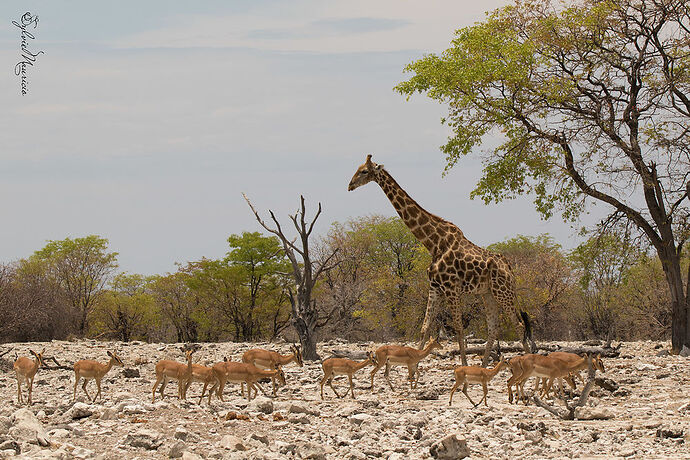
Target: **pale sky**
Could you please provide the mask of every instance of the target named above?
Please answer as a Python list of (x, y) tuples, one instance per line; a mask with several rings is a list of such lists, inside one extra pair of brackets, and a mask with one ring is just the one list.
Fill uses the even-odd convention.
[[(175, 271), (175, 262), (223, 257), (229, 234), (261, 230), (241, 195), (244, 191), (264, 216), (270, 207), (285, 223), (304, 193), (311, 215), (320, 201), (324, 210), (316, 230), (323, 236), (332, 222), (369, 214), (395, 215), (392, 207), (376, 183), (348, 193), (347, 183), (368, 152), (372, 154), (424, 208), (457, 224), (469, 239), (482, 246), (521, 234), (549, 233), (567, 249), (579, 243), (572, 228), (557, 218), (541, 222), (529, 198), (488, 206), (468, 196), (481, 174), (480, 152), (461, 161), (447, 177), (441, 177), (445, 159), (439, 149), (450, 132), (439, 122), (447, 109), (420, 95), (407, 101), (392, 88), (407, 77), (401, 70), (412, 60), (448, 47), (455, 30), (483, 19), (486, 11), (505, 5), (506, 1), (216, 1), (190, 2), (159, 0), (142, 2), (42, 1), (4, 2), (0, 5), (0, 118), (3, 142), (0, 157), (0, 263), (29, 256), (48, 240), (97, 234), (109, 239), (123, 270), (147, 274)], [(40, 19), (28, 49), (45, 51), (27, 71), (28, 95), (21, 96), (21, 79), (14, 75), (14, 67), (21, 59), (21, 31), (11, 23), (28, 10)]]

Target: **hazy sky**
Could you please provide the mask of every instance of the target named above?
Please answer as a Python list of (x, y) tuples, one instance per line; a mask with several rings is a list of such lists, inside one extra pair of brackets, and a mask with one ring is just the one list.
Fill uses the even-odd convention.
[[(439, 122), (446, 109), (420, 95), (407, 102), (391, 88), (406, 78), (402, 67), (418, 57), (447, 48), (455, 30), (483, 19), (486, 11), (504, 5), (506, 1), (206, 1), (202, 2), (142, 1), (50, 1), (3, 2), (0, 6), (0, 118), (2, 137), (0, 158), (0, 261), (5, 262), (28, 256), (51, 239), (97, 234), (108, 238), (123, 270), (148, 274), (176, 270), (173, 263), (225, 255), (229, 234), (261, 230), (240, 194), (245, 191), (262, 213), (272, 208), (282, 220), (295, 211), (302, 193), (312, 214), (320, 200), (324, 209), (317, 231), (323, 235), (333, 221), (374, 213), (394, 215), (392, 206), (375, 183), (349, 193), (346, 188), (353, 172), (370, 152), (424, 208), (456, 223), (473, 242), (484, 245), (521, 234), (532, 235), (548, 232), (567, 248), (577, 244), (573, 229), (556, 219), (541, 222), (528, 198), (489, 206), (468, 197), (482, 171), (478, 154), (462, 160), (447, 177), (442, 177), (443, 156), (439, 150), (449, 132)], [(21, 59), (21, 31), (11, 23), (27, 10), (40, 17), (28, 49), (45, 51), (27, 71), (28, 95), (21, 96), (21, 79), (14, 75), (14, 67)]]

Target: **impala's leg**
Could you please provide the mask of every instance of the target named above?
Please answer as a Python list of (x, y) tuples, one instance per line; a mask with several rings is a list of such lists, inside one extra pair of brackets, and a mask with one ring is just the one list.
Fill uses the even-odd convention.
[(28, 383), (28, 404), (31, 405), (32, 405), (32, 389), (33, 385), (34, 377), (31, 377)]
[(345, 396), (343, 395), (344, 396), (339, 395), (334, 386), (333, 385), (333, 379), (334, 375), (330, 375), (332, 376), (328, 379), (328, 383), (333, 392), (335, 393), (338, 398), (341, 398)]
[(88, 399), (91, 400), (91, 398), (86, 388), (88, 381), (88, 379), (84, 378), (84, 381), (82, 385), (83, 390), (87, 396)]
[[(483, 392), (484, 392), (483, 397), (484, 404), (488, 407), (487, 400), (488, 391), (487, 382), (482, 382)], [(481, 399), (479, 403), (480, 405), (481, 403)]]
[(442, 299), (442, 293), (438, 284), (431, 276), (431, 267), (428, 271), (431, 285), (429, 292), (426, 312), (421, 331), (421, 340), (418, 348), (422, 349), (430, 337), (432, 324), (436, 319), (436, 312), (439, 304)]
[(200, 398), (199, 403), (201, 406), (202, 401), (208, 386), (209, 382), (207, 381), (205, 381), (204, 384)]
[[(152, 391), (152, 403), (156, 402), (155, 401), (155, 396), (156, 390), (161, 380), (161, 379), (158, 375), (157, 378), (154, 384)], [(75, 382), (75, 390), (76, 392), (76, 388), (77, 382)]]
[(389, 361), (387, 359), (385, 366), (385, 370), (384, 375), (392, 391), (394, 389), (390, 380), (389, 374), (390, 372), (391, 367), (392, 367)]
[(277, 391), (277, 387), (276, 378), (274, 377), (272, 377), (273, 394), (274, 398), (277, 394), (276, 391)]
[(473, 406), (475, 407), (479, 404), (475, 404), (473, 400), (472, 400), (467, 392), (468, 385), (467, 382), (464, 382), (463, 386), (462, 391), (466, 396)]
[[(226, 382), (225, 378), (221, 378), (218, 383), (217, 391), (217, 395), (221, 402), (224, 402), (223, 396), (224, 388)], [(210, 394), (209, 396), (209, 402), (210, 400)]]
[(98, 390), (96, 396), (95, 396), (93, 401), (95, 402), (96, 399), (100, 397), (102, 402), (101, 386), (101, 382), (100, 379), (95, 379), (96, 381), (97, 388)]
[(352, 374), (349, 374), (348, 376), (350, 385), (351, 395), (353, 399), (355, 399), (354, 388)]
[(80, 379), (79, 375), (76, 372), (75, 374), (75, 379), (73, 395), (73, 402), (76, 401), (76, 395), (78, 383)]
[(324, 376), (321, 380), (320, 383), (320, 395), (322, 400), (324, 400), (324, 398), (323, 389), (324, 385), (328, 379), (327, 380), (327, 376), (324, 372)]
[(452, 405), (452, 401), (454, 392), (456, 391), (460, 384), (460, 380), (455, 379), (457, 380), (452, 388), (450, 393), (449, 406)]
[(374, 368), (371, 372), (370, 377), (371, 375), (371, 389), (373, 392), (374, 388), (374, 377), (377, 371), (383, 367), (384, 363), (380, 360), (379, 359), (378, 364), (376, 364)]
[(159, 390), (161, 397), (161, 399), (164, 399), (165, 397), (164, 391), (168, 381), (168, 377), (165, 375), (163, 375), (162, 380), (161, 386)]
[(23, 402), (23, 400), (21, 392), (21, 379), (18, 375), (17, 377), (17, 382), (18, 400), (18, 404), (22, 404)]

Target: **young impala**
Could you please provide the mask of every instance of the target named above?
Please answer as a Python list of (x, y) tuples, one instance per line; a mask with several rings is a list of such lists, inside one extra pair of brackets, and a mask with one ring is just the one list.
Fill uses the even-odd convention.
[(37, 353), (32, 350), (29, 352), (34, 356), (35, 360), (25, 357), (18, 357), (12, 366), (16, 374), (18, 397), (18, 404), (23, 404), (23, 399), (21, 391), (21, 384), (23, 380), (28, 388), (28, 405), (32, 405), (32, 390), (34, 377), (39, 367), (43, 365), (43, 353), (45, 352), (45, 348), (39, 353)]
[(335, 389), (332, 382), (335, 375), (347, 375), (349, 379), (351, 394), (353, 399), (355, 399), (353, 382), (352, 378), (354, 373), (370, 364), (376, 366), (377, 364), (377, 357), (371, 352), (367, 352), (367, 359), (363, 361), (358, 362), (345, 358), (329, 358), (324, 360), (322, 364), (324, 375), (320, 382), (321, 392), (321, 399), (324, 400), (323, 389), (324, 383), (328, 383), (331, 388), (338, 398), (344, 397), (347, 393), (340, 396)]
[(399, 365), (406, 365), (408, 370), (408, 378), (411, 388), (415, 388), (420, 375), (418, 367), (419, 362), (430, 354), (435, 349), (443, 348), (436, 339), (432, 338), (428, 343), (424, 349), (420, 350), (412, 347), (392, 345), (385, 345), (378, 348), (375, 352), (377, 363), (371, 373), (371, 389), (373, 392), (374, 386), (374, 377), (377, 371), (385, 365), (385, 370), (384, 375), (389, 384), (390, 388), (393, 389), (389, 376), (390, 368)]
[(251, 390), (255, 390), (255, 397), (258, 393), (258, 388), (267, 396), (264, 390), (257, 382), (263, 378), (277, 378), (282, 385), (286, 384), (284, 372), (280, 366), (274, 370), (263, 370), (251, 364), (226, 361), (227, 362), (216, 363), (212, 368), (215, 378), (215, 382), (209, 392), (209, 402), (210, 404), (212, 392), (215, 390), (219, 399), (224, 402), (223, 392), (226, 382), (247, 384), (247, 399), (251, 401)]
[[(291, 354), (287, 355), (282, 355), (276, 352), (263, 349), (251, 349), (245, 352), (242, 357), (242, 362), (255, 365), (260, 368), (271, 370), (275, 370), (279, 366), (284, 366), (292, 362), (294, 362), (301, 367), (304, 365), (300, 348), (291, 344)], [(275, 397), (277, 388), (275, 378), (272, 379), (273, 389), (273, 394)], [(244, 384), (242, 384), (242, 394), (244, 394)]]
[(81, 378), (85, 378), (82, 387), (88, 399), (91, 399), (87, 391), (86, 387), (89, 380), (94, 379), (96, 382), (97, 388), (97, 392), (92, 401), (93, 403), (100, 396), (102, 400), (101, 389), (101, 381), (105, 375), (109, 372), (113, 365), (123, 367), (124, 365), (120, 358), (116, 354), (109, 351), (107, 353), (110, 358), (107, 364), (102, 364), (96, 361), (90, 360), (83, 360), (77, 361), (74, 365), (75, 379), (73, 397), (73, 401), (76, 401), (77, 386)]
[(160, 389), (161, 398), (165, 398), (164, 391), (168, 379), (173, 379), (178, 381), (178, 396), (181, 400), (186, 398), (185, 392), (187, 383), (191, 378), (193, 369), (192, 360), (192, 356), (196, 349), (182, 349), (185, 353), (187, 365), (171, 360), (162, 360), (157, 363), (155, 367), (156, 379), (152, 391), (152, 402), (155, 402), (155, 393), (159, 383), (163, 382)]
[[(449, 405), (451, 405), (454, 392), (462, 385), (462, 391), (475, 407), (483, 402), (487, 406), (488, 383), (496, 376), (501, 369), (509, 366), (502, 357), (499, 362), (493, 369), (489, 369), (476, 366), (458, 366), (454, 371), (456, 381), (450, 392), (450, 396)], [(483, 388), (483, 397), (479, 402), (475, 404), (468, 394), (467, 389), (468, 384), (481, 384)]]
[(185, 397), (186, 397), (186, 393), (191, 383), (195, 382), (199, 382), (204, 384), (202, 392), (200, 397), (199, 404), (201, 404), (207, 388), (209, 384), (214, 384), (216, 380), (215, 376), (211, 367), (209, 367), (197, 364), (192, 364), (192, 374), (191, 379), (187, 380), (186, 386), (184, 390)]

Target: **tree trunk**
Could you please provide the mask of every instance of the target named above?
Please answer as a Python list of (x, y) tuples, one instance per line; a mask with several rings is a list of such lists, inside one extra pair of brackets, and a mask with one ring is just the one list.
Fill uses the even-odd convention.
[(673, 246), (664, 251), (658, 251), (658, 253), (671, 295), (672, 313), (672, 349), (674, 353), (679, 353), (682, 349), (683, 345), (690, 347), (690, 326), (688, 322), (690, 318), (688, 314), (688, 297), (684, 289), (680, 265), (680, 253), (679, 255)]
[(302, 349), (302, 356), (304, 360), (311, 361), (315, 361), (321, 359), (316, 350), (316, 339), (315, 334), (317, 314), (314, 307), (311, 303), (310, 294), (310, 290), (298, 286), (297, 298), (290, 291), (290, 298), (293, 314), (293, 324), (298, 334)]

